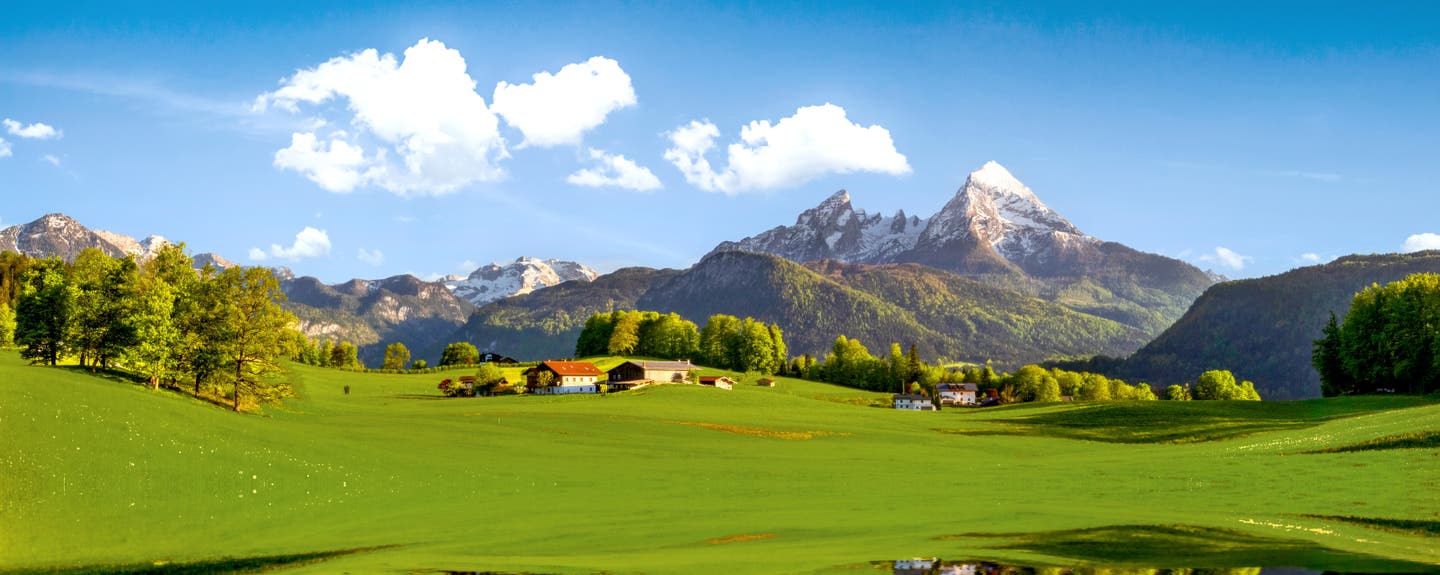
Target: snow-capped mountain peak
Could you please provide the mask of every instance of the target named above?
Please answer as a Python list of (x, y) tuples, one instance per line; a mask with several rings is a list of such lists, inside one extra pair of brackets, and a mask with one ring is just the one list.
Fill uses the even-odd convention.
[(589, 282), (600, 275), (583, 264), (555, 259), (543, 260), (531, 257), (521, 257), (506, 266), (494, 263), (480, 267), (463, 279), (452, 275), (442, 281), (453, 294), (479, 306), (507, 297), (524, 294), (572, 280)]
[[(849, 192), (840, 190), (812, 208), (801, 213), (794, 226), (781, 226), (741, 241), (722, 243), (715, 251), (741, 250), (768, 253), (796, 261), (834, 259), (852, 263), (882, 263), (894, 261), (922, 261), (936, 265), (968, 266), (977, 261), (991, 262), (985, 265), (1005, 267), (1007, 262), (1029, 269), (1049, 268), (1059, 259), (1070, 259), (1099, 241), (1086, 235), (1043, 202), (1009, 170), (997, 162), (991, 160), (972, 172), (943, 208), (929, 218), (908, 217), (902, 210), (887, 218), (852, 208)], [(944, 263), (948, 257), (956, 257), (972, 263)], [(988, 255), (977, 255), (967, 251), (981, 247)]]

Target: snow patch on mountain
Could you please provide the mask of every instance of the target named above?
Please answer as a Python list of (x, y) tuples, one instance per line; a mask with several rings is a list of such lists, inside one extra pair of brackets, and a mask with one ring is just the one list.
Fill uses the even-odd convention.
[(600, 274), (579, 263), (554, 259), (545, 260), (529, 257), (522, 257), (507, 265), (495, 263), (480, 267), (465, 278), (449, 277), (442, 281), (453, 294), (478, 306), (504, 298), (528, 293), (568, 281), (592, 281)]

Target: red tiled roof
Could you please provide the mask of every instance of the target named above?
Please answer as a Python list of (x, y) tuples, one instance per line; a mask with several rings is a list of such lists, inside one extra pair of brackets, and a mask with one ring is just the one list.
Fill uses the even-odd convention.
[(604, 374), (596, 366), (588, 362), (580, 361), (544, 361), (541, 365), (553, 371), (557, 374), (563, 376), (598, 376)]

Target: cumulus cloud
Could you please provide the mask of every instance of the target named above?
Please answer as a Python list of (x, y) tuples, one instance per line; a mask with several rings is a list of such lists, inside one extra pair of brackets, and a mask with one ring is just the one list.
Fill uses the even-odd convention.
[(380, 266), (384, 261), (384, 254), (378, 249), (372, 251), (361, 248), (358, 252), (357, 258), (362, 261), (373, 266)]
[(1254, 257), (1242, 255), (1225, 247), (1221, 246), (1215, 248), (1213, 253), (1205, 254), (1199, 257), (1199, 261), (1216, 264), (1237, 271), (1243, 270), (1246, 265), (1254, 260)]
[(10, 143), (6, 141), (2, 138), (0, 138), (0, 158), (13, 156), (13, 154)]
[(307, 226), (296, 234), (294, 243), (288, 247), (277, 244), (272, 244), (268, 254), (258, 248), (251, 248), (248, 254), (251, 260), (260, 261), (266, 260), (268, 256), (280, 259), (287, 259), (293, 262), (305, 258), (321, 257), (329, 254), (331, 249), (331, 243), (326, 231)]
[(51, 139), (59, 139), (63, 134), (61, 131), (49, 125), (42, 123), (34, 123), (26, 125), (11, 119), (5, 118), (2, 123), (8, 133), (12, 135), (27, 139), (38, 139), (42, 140)]
[(541, 72), (533, 75), (531, 84), (498, 83), (493, 94), (493, 111), (503, 117), (508, 124), (521, 131), (525, 138), (521, 146), (547, 147), (579, 144), (584, 133), (602, 124), (611, 111), (635, 105), (637, 100), (630, 78), (615, 60), (596, 55), (585, 62), (568, 64), (557, 73)]
[[(327, 151), (318, 146), (313, 132), (293, 135), (291, 146), (276, 153), (276, 166), (296, 170), (330, 190), (344, 192), (369, 183), (400, 195), (448, 193), (473, 182), (498, 180), (505, 174), (498, 163), (509, 155), (498, 129), (499, 120), (476, 90), (462, 55), (438, 41), (423, 39), (405, 51), (403, 59), (371, 49), (333, 59), (284, 79), (279, 89), (257, 97), (254, 108), (260, 112), (272, 106), (297, 113), (302, 104), (314, 106), (343, 101), (352, 118), (353, 133), (335, 134)], [(365, 158), (358, 145), (347, 143), (336, 152), (338, 138), (363, 136), (375, 139), (380, 145), (374, 156)]]
[(339, 139), (330, 139), (327, 149), (324, 143), (318, 142), (314, 133), (293, 133), (290, 147), (275, 152), (274, 166), (283, 169), (289, 169), (302, 173), (309, 179), (327, 191), (342, 193), (352, 191), (366, 179), (367, 163), (361, 148)]
[(1409, 253), (1427, 250), (1440, 250), (1440, 235), (1426, 232), (1409, 236), (1402, 245), (1401, 249), (1403, 253)]
[(752, 121), (741, 129), (740, 140), (727, 147), (727, 166), (721, 171), (715, 171), (705, 157), (719, 135), (718, 127), (708, 121), (693, 121), (668, 133), (672, 145), (663, 155), (685, 175), (687, 181), (701, 189), (732, 194), (748, 191), (776, 190), (798, 186), (823, 175), (865, 172), (899, 175), (912, 171), (906, 157), (897, 151), (888, 130), (878, 125), (864, 126), (851, 122), (842, 107), (827, 103), (820, 106), (800, 107), (795, 114), (773, 124), (768, 120)]
[(596, 162), (596, 167), (582, 169), (567, 176), (567, 182), (575, 185), (589, 187), (619, 187), (639, 191), (652, 191), (662, 187), (661, 182), (650, 170), (619, 154), (610, 154), (602, 150), (591, 148), (589, 152), (590, 158)]
[(1302, 253), (1298, 258), (1299, 261), (1303, 263), (1320, 263), (1322, 259), (1320, 255), (1316, 253)]

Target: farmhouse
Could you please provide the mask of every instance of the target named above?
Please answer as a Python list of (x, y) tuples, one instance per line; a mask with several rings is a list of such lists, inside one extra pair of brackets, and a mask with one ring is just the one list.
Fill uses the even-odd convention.
[[(528, 392), (534, 394), (554, 394), (597, 393), (599, 389), (597, 382), (602, 373), (594, 364), (582, 361), (546, 361), (521, 373), (526, 379)], [(550, 380), (546, 386), (546, 379)]]
[(943, 383), (936, 385), (936, 391), (942, 405), (948, 404), (969, 405), (975, 405), (977, 402), (978, 385), (970, 383)]
[(701, 385), (717, 387), (717, 388), (729, 390), (733, 389), (735, 382), (731, 378), (724, 376), (701, 376), (698, 381)]
[(607, 383), (613, 390), (623, 390), (651, 383), (677, 383), (687, 381), (690, 372), (698, 370), (692, 363), (687, 361), (627, 361), (613, 368), (607, 372), (608, 379)]
[(937, 410), (929, 397), (921, 395), (911, 394), (898, 394), (893, 397), (895, 409), (905, 410), (932, 411)]

